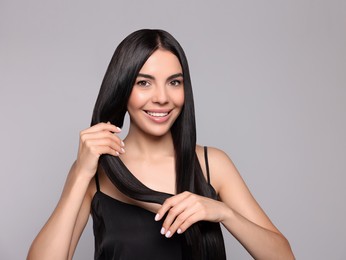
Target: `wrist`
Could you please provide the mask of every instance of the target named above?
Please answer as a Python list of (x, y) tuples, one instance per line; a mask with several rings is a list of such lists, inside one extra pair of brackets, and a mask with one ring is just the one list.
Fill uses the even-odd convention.
[(73, 164), (70, 171), (70, 174), (72, 178), (79, 182), (85, 182), (89, 183), (95, 174), (96, 173), (96, 169), (95, 171), (88, 170), (83, 167), (79, 164), (77, 160), (73, 163)]
[(235, 214), (234, 210), (233, 210), (225, 204), (226, 203), (220, 202), (223, 204), (223, 208), (221, 216), (220, 222), (224, 224), (226, 222), (227, 222), (231, 221), (234, 217), (234, 212)]

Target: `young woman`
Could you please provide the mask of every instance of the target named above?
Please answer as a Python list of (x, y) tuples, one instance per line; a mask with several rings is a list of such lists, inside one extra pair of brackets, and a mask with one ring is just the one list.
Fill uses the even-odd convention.
[[(29, 251), (28, 259), (71, 259), (81, 234), (91, 213), (93, 220), (95, 240), (95, 259), (226, 259), (224, 245), (219, 222), (238, 240), (255, 259), (294, 259), (293, 255), (287, 240), (271, 222), (252, 196), (230, 159), (219, 149), (196, 146), (196, 136), (194, 106), (188, 64), (183, 50), (177, 41), (167, 32), (160, 30), (139, 30), (126, 37), (115, 51), (104, 78), (94, 109), (91, 127), (81, 132), (78, 156), (68, 175), (63, 192), (56, 208), (34, 241)], [(130, 126), (126, 138), (122, 141), (117, 135), (121, 130), (126, 112), (130, 118)]]

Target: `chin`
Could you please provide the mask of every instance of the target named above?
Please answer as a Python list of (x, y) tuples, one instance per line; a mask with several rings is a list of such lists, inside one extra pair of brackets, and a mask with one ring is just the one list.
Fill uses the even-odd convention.
[(167, 135), (170, 135), (171, 134), (170, 127), (169, 129), (161, 130), (148, 130), (147, 129), (146, 134), (154, 137), (163, 137)]

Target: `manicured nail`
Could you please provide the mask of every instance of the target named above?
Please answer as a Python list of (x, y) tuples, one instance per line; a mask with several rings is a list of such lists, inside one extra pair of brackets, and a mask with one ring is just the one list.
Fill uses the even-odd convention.
[(163, 236), (165, 233), (165, 229), (166, 228), (162, 227), (160, 232)]
[(117, 127), (115, 127), (119, 130), (117, 131), (121, 131), (121, 128)]
[(119, 152), (117, 151), (115, 152), (116, 156), (119, 156)]
[(125, 147), (125, 144), (122, 140), (121, 142), (121, 146), (124, 147)]
[(183, 231), (179, 228), (177, 231), (178, 234), (181, 234), (182, 232)]
[(155, 217), (155, 221), (158, 221), (159, 219), (159, 214), (156, 214)]
[(121, 149), (121, 153), (125, 153), (125, 151), (122, 147)]
[(169, 238), (171, 234), (171, 232), (169, 230), (165, 235), (166, 238)]

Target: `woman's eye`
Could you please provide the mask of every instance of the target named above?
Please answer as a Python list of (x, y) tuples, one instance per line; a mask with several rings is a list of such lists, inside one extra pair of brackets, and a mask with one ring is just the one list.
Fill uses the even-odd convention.
[(139, 82), (138, 80), (137, 85), (145, 87), (150, 85), (151, 84), (147, 81), (143, 80), (140, 81)]
[(174, 86), (179, 86), (181, 83), (181, 81), (179, 80), (174, 80), (169, 83)]

